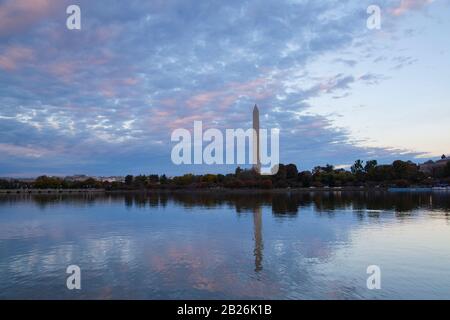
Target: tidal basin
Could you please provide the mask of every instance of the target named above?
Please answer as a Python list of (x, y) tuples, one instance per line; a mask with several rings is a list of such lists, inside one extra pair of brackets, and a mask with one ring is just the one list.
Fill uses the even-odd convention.
[[(0, 299), (450, 299), (450, 192), (412, 192), (392, 193), (384, 192), (264, 192), (195, 192), (136, 194), (18, 195), (0, 195)], [(66, 285), (68, 265), (78, 265), (81, 271), (81, 290), (68, 290)], [(369, 265), (378, 265), (381, 271), (381, 290), (368, 290), (366, 282), (369, 275), (366, 271)]]

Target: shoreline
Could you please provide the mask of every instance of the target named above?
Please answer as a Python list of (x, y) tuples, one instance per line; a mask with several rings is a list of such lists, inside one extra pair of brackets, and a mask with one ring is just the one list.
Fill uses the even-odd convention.
[(141, 189), (126, 190), (84, 189), (0, 189), (0, 194), (3, 195), (10, 194), (38, 194), (42, 195), (49, 194), (103, 194), (126, 193), (227, 193), (250, 194), (273, 193), (300, 193), (323, 192), (421, 192), (444, 191), (450, 191), (450, 188), (420, 187), (401, 188), (373, 187), (318, 187), (316, 188), (295, 188), (261, 189), (247, 189), (215, 188), (205, 189), (173, 188)]

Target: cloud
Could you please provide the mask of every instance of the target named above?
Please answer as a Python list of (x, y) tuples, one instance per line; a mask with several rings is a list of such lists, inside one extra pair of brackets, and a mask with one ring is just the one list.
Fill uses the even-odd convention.
[(21, 63), (28, 62), (31, 60), (34, 60), (34, 53), (32, 49), (24, 47), (18, 46), (10, 46), (5, 48), (0, 55), (0, 69), (7, 71), (12, 71), (20, 67)]
[(68, 1), (48, 0), (35, 0), (31, 1), (25, 0), (5, 0), (0, 6), (0, 37), (9, 36), (28, 30), (34, 25), (63, 6)]
[(434, 2), (434, 0), (401, 0), (399, 5), (398, 6), (391, 9), (391, 13), (395, 16), (399, 16), (403, 15), (409, 11), (422, 9), (424, 7)]
[(348, 59), (338, 58), (334, 60), (334, 62), (341, 63), (350, 67), (354, 67), (357, 63), (357, 61), (352, 59)]
[[(8, 152), (0, 159), (0, 173), (17, 172), (84, 172), (93, 174), (134, 173), (154, 171), (174, 173), (187, 170), (219, 171), (224, 168), (183, 168), (170, 165), (170, 136), (172, 129), (180, 127), (191, 128), (194, 120), (202, 120), (205, 126), (215, 126), (220, 128), (251, 127), (251, 109), (256, 102), (260, 105), (263, 126), (282, 128), (282, 161), (299, 162), (307, 168), (318, 162), (347, 163), (355, 158), (376, 152), (387, 159), (398, 154), (395, 150), (365, 149), (355, 145), (346, 129), (336, 128), (328, 117), (308, 113), (312, 98), (330, 95), (343, 99), (350, 95), (354, 84), (372, 85), (384, 80), (383, 75), (360, 71), (359, 60), (334, 57), (343, 70), (313, 74), (306, 70), (308, 65), (323, 56), (352, 47), (356, 41), (366, 36), (364, 9), (337, 1), (322, 2), (316, 1), (192, 1), (109, 1), (107, 6), (100, 2), (80, 0), (84, 28), (78, 33), (65, 29), (65, 1), (2, 1), (0, 8), (0, 72), (0, 91), (0, 142)], [(28, 155), (44, 155), (31, 161)], [(392, 61), (406, 65), (409, 61)]]
[(0, 151), (1, 153), (10, 155), (14, 156), (30, 158), (39, 158), (43, 156), (48, 153), (47, 150), (39, 148), (28, 147), (24, 147), (15, 145), (0, 143)]
[(406, 67), (404, 66), (409, 66), (417, 62), (417, 59), (410, 56), (396, 56), (392, 58), (392, 60), (394, 63), (393, 69), (400, 69)]

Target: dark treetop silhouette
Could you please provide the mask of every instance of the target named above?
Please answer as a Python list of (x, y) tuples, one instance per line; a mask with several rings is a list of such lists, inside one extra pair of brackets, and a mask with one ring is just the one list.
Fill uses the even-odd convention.
[(311, 171), (298, 171), (296, 164), (280, 165), (278, 173), (272, 176), (259, 175), (254, 168), (249, 170), (237, 168), (234, 174), (207, 174), (201, 175), (187, 174), (180, 176), (170, 177), (155, 174), (134, 176), (130, 175), (119, 181), (103, 181), (90, 177), (76, 181), (67, 178), (43, 176), (37, 178), (33, 181), (26, 181), (14, 179), (0, 179), (0, 189), (90, 189), (123, 190), (170, 189), (208, 189), (219, 188), (242, 189), (270, 189), (324, 187), (365, 187), (369, 188), (380, 187), (440, 186), (444, 185), (448, 186), (450, 182), (450, 158), (445, 158), (435, 163), (426, 163), (420, 166), (410, 161), (404, 161), (398, 160), (389, 165), (379, 165), (375, 159), (365, 162), (357, 160), (349, 170), (335, 168), (331, 165), (317, 166)]

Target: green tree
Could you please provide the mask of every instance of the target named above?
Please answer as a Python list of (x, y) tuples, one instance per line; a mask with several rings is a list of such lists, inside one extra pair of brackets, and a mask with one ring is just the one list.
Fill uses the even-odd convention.
[(315, 166), (312, 171), (312, 174), (315, 175), (320, 174), (322, 170), (322, 167), (320, 166)]
[(127, 175), (125, 178), (125, 183), (127, 186), (131, 186), (133, 183), (134, 178), (133, 175)]
[(304, 187), (307, 188), (311, 186), (312, 182), (312, 175), (310, 171), (303, 171), (298, 174), (298, 180), (301, 184), (303, 188)]
[(444, 169), (444, 176), (446, 177), (450, 177), (450, 161), (448, 161)]
[(0, 179), (0, 189), (11, 189), (12, 187), (12, 183), (9, 181), (4, 179)]
[(187, 186), (193, 183), (195, 178), (193, 174), (185, 174), (185, 175), (177, 177), (174, 177), (173, 181), (174, 181), (176, 185), (183, 186)]
[(217, 182), (221, 184), (224, 183), (225, 179), (225, 176), (222, 174), (218, 174), (217, 177)]
[(133, 183), (136, 187), (143, 188), (147, 185), (147, 181), (148, 181), (146, 176), (144, 175), (139, 175), (135, 177)]
[(371, 172), (372, 170), (376, 168), (378, 164), (377, 161), (378, 160), (371, 160), (367, 161), (365, 166), (364, 167), (364, 171), (367, 173)]
[(82, 184), (84, 188), (94, 188), (98, 186), (98, 181), (93, 178), (89, 178), (82, 182), (84, 183)]
[(281, 180), (285, 181), (287, 176), (287, 172), (286, 167), (284, 164), (279, 164), (278, 171), (276, 175), (275, 176), (277, 180)]
[(413, 181), (417, 180), (419, 176), (419, 167), (415, 164), (410, 161), (404, 162), (406, 161), (397, 160), (392, 163), (395, 179), (401, 179)]
[(204, 182), (208, 184), (216, 183), (217, 181), (217, 176), (213, 174), (207, 174), (203, 176), (202, 177), (202, 182)]
[(62, 179), (55, 177), (41, 176), (36, 179), (34, 183), (34, 187), (40, 189), (44, 189), (48, 188), (50, 189), (54, 189), (62, 187), (63, 183)]
[(374, 168), (372, 174), (370, 174), (369, 178), (374, 181), (388, 181), (394, 179), (393, 166), (391, 165), (379, 165)]
[(351, 168), (351, 172), (356, 175), (356, 174), (361, 173), (362, 173), (364, 169), (363, 165), (363, 161), (358, 159), (359, 160), (356, 160), (354, 164)]
[(296, 165), (294, 164), (288, 164), (286, 167), (286, 178), (289, 179), (296, 179), (298, 175), (298, 170)]
[(164, 173), (161, 177), (160, 175), (159, 182), (160, 180), (160, 184), (164, 185), (168, 183), (168, 179), (166, 175)]

